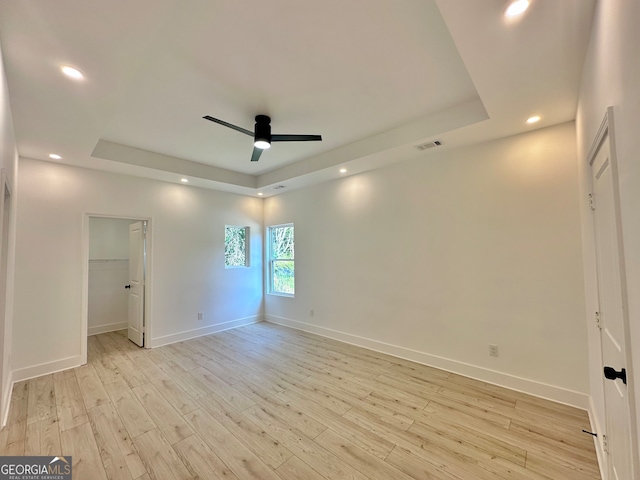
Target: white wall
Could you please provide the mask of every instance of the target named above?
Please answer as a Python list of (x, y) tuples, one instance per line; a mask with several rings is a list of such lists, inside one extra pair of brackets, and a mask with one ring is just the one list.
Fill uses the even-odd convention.
[[(454, 151), (429, 154), (422, 159), (265, 199), (265, 225), (294, 222), (296, 242), (296, 298), (266, 295), (266, 320), (283, 323), (427, 363), (503, 385), (586, 407), (586, 339), (575, 135), (574, 122)], [(500, 358), (489, 357), (489, 344), (499, 345)]]
[[(586, 201), (588, 190), (589, 172), (587, 161), (588, 151), (608, 107), (613, 105), (619, 174), (621, 210), (627, 286), (633, 365), (628, 367), (632, 377), (629, 383), (630, 390), (640, 382), (640, 287), (640, 193), (640, 140), (637, 132), (640, 121), (640, 65), (638, 61), (640, 4), (637, 0), (599, 1), (594, 18), (590, 43), (585, 61), (577, 116), (578, 156), (581, 169), (581, 190), (587, 312), (597, 311), (597, 297), (592, 222)], [(599, 332), (592, 321), (588, 323), (590, 388), (593, 404), (592, 413), (600, 427), (604, 427), (604, 407)], [(640, 389), (635, 387), (635, 410), (640, 413)], [(636, 429), (640, 433), (640, 419), (636, 419)]]
[[(134, 218), (149, 217), (152, 248), (149, 260), (152, 264), (150, 293), (151, 325), (150, 346), (158, 345), (261, 319), (262, 311), (262, 230), (263, 200), (174, 184), (20, 158), (20, 166), (16, 261), (15, 326), (13, 340), (15, 377), (22, 378), (73, 365), (80, 354), (81, 336), (83, 264), (84, 213)], [(251, 226), (251, 267), (246, 269), (224, 269), (224, 228), (225, 224)], [(198, 321), (196, 312), (204, 312), (205, 320)]]
[(126, 219), (116, 218), (92, 217), (89, 222), (90, 223), (89, 242), (90, 242), (89, 255), (89, 260), (108, 259), (129, 259), (129, 224), (135, 221)]
[(134, 220), (98, 217), (90, 217), (89, 222), (89, 259), (88, 282), (88, 335), (92, 335), (102, 333), (124, 329), (128, 327), (128, 291), (123, 287), (128, 283), (129, 277), (129, 226)]
[(0, 165), (5, 171), (12, 188), (7, 259), (7, 268), (4, 315), (0, 315), (0, 347), (2, 351), (0, 358), (2, 364), (0, 368), (0, 410), (1, 420), (5, 421), (8, 411), (11, 382), (11, 342), (13, 327), (13, 300), (14, 278), (15, 234), (16, 229), (17, 167), (18, 157), (11, 113), (8, 89), (1, 50), (0, 53)]
[(110, 260), (89, 260), (88, 279), (88, 336), (128, 328), (128, 291), (124, 287), (129, 282), (129, 261), (125, 259), (114, 259)]

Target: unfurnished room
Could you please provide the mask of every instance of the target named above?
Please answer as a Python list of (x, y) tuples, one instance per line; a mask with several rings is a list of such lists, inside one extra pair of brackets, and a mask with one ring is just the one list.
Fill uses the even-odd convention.
[(633, 0), (271, 0), (0, 0), (0, 459), (0, 479), (115, 480), (425, 480), (640, 480), (640, 309), (640, 60), (640, 2)]

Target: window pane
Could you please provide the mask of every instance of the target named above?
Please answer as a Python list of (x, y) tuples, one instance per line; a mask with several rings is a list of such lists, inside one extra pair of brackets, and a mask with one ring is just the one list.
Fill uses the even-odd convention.
[(273, 292), (287, 293), (293, 295), (294, 293), (294, 262), (285, 260), (273, 260), (273, 271), (272, 288)]
[(291, 224), (268, 227), (269, 259), (269, 293), (294, 295), (295, 287), (294, 235), (294, 226)]
[(271, 253), (273, 259), (294, 259), (294, 230), (293, 226), (286, 226), (284, 227), (273, 227), (271, 230)]
[(247, 227), (241, 227), (225, 226), (225, 267), (231, 267), (246, 266), (247, 264), (246, 245)]

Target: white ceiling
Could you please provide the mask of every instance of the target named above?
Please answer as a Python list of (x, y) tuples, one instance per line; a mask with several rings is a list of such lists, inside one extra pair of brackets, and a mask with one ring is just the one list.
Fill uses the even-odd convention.
[[(520, 20), (508, 22), (503, 15), (505, 0), (323, 0), (242, 0), (135, 0), (0, 0), (0, 35), (20, 156), (45, 160), (52, 151), (64, 157), (58, 162), (176, 182), (186, 175), (192, 185), (253, 195), (282, 193), (271, 189), (275, 184), (296, 188), (338, 177), (338, 167), (346, 167), (351, 174), (431, 153), (417, 151), (413, 145), (440, 138), (444, 149), (510, 135), (574, 119), (582, 64), (588, 40), (595, 0), (536, 0)], [(276, 143), (257, 162), (250, 162), (252, 138), (201, 118), (208, 114), (252, 131), (255, 114), (271, 115), (273, 133), (322, 134), (323, 142)], [(86, 74), (85, 81), (73, 82), (59, 73), (60, 64), (74, 65)], [(524, 120), (535, 113), (544, 119), (534, 127), (524, 124)]]

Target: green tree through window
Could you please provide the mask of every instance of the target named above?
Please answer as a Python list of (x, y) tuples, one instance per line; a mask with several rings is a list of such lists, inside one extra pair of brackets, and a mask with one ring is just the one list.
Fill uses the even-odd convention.
[(270, 292), (293, 295), (295, 291), (294, 238), (294, 226), (292, 224), (269, 227), (269, 249), (270, 259), (269, 263), (270, 273)]

